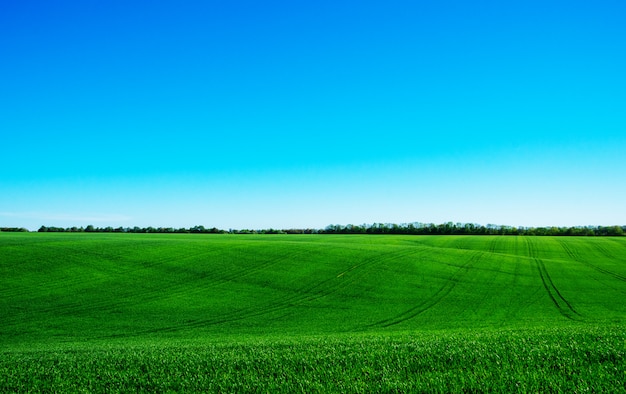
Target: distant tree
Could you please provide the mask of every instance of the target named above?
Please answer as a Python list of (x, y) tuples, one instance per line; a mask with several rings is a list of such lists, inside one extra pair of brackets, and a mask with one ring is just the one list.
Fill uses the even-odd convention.
[(195, 226), (191, 228), (190, 227), (190, 232), (193, 233), (204, 233), (206, 230), (204, 226), (200, 225), (196, 226)]

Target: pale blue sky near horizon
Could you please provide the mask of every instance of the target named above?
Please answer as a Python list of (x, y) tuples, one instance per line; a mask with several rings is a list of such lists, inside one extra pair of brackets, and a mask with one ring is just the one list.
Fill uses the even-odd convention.
[(329, 224), (465, 222), (519, 226), (626, 225), (624, 158), (626, 145), (626, 4), (620, 1), (528, 1), (524, 2), (416, 1), (329, 1), (307, 2), (267, 1), (23, 1), (0, 4), (0, 227), (79, 226), (139, 226), (245, 228), (322, 228)]

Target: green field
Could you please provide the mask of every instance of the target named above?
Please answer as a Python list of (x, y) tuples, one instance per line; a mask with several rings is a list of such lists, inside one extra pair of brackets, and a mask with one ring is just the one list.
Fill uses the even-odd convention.
[(304, 392), (509, 391), (626, 391), (626, 238), (461, 236), (282, 235), (27, 234), (0, 233), (0, 391), (300, 391)]

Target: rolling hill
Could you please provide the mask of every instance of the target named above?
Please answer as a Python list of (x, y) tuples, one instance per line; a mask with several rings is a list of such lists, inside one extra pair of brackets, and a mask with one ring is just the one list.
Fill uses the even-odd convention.
[[(367, 349), (378, 349), (379, 342), (407, 344), (421, 336), (431, 345), (442, 337), (457, 341), (454, 336), (497, 338), (492, 345), (510, 337), (508, 333), (531, 332), (529, 339), (566, 329), (556, 343), (580, 334), (587, 338), (597, 329), (622, 333), (626, 311), (626, 238), (462, 236), (248, 235), (79, 234), (6, 234), (0, 234), (0, 343), (4, 349), (5, 368), (15, 367), (15, 357), (39, 352), (38, 357), (77, 348), (96, 352), (109, 347), (147, 349), (156, 346), (237, 346), (242, 343), (264, 344), (275, 351), (278, 343), (308, 344), (315, 349), (326, 342), (363, 344), (353, 338), (366, 338)], [(617, 345), (616, 365), (624, 365), (624, 341)], [(455, 389), (448, 386), (418, 386), (424, 388)], [(7, 382), (4, 388), (16, 388)]]

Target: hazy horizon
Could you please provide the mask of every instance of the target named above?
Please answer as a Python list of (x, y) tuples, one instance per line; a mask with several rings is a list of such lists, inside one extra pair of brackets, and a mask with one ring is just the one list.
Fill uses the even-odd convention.
[(626, 225), (624, 159), (626, 151), (626, 53), (623, 49), (626, 38), (626, 4), (615, 1), (533, 1), (518, 3), (447, 1), (432, 3), (394, 1), (383, 3), (349, 1), (316, 3), (221, 1), (175, 3), (68, 1), (51, 3), (34, 1), (0, 4), (0, 88), (0, 151), (4, 162), (0, 169), (0, 227), (81, 226), (141, 227), (294, 228), (323, 228), (330, 224), (461, 222), (531, 227), (547, 226)]

